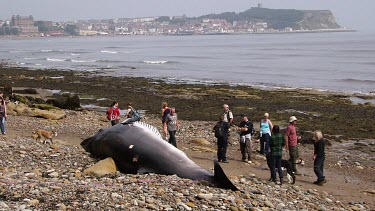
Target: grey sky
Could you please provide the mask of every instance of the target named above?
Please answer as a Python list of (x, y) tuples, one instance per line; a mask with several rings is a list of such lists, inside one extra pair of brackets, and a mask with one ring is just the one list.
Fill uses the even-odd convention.
[(375, 24), (371, 21), (375, 20), (375, 0), (131, 0), (33, 0), (0, 0), (0, 19), (5, 20), (10, 18), (13, 14), (24, 15), (33, 15), (35, 20), (50, 20), (54, 21), (73, 20), (137, 17), (169, 15), (168, 16), (185, 14), (190, 17), (211, 13), (232, 12), (240, 12), (248, 9), (258, 3), (262, 3), (264, 7), (271, 8), (306, 9), (330, 9), (334, 14), (337, 20), (340, 25), (364, 31), (370, 31), (375, 32)]

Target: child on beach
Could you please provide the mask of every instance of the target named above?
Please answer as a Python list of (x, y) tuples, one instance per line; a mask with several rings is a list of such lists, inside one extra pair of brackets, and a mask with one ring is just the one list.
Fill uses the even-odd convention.
[(323, 172), (323, 168), (325, 159), (325, 142), (323, 138), (322, 132), (318, 130), (317, 130), (315, 131), (314, 132), (314, 141), (315, 139), (314, 146), (314, 173), (315, 173), (317, 177), (317, 181), (313, 182), (315, 183), (313, 184), (322, 185), (328, 181), (326, 180)]

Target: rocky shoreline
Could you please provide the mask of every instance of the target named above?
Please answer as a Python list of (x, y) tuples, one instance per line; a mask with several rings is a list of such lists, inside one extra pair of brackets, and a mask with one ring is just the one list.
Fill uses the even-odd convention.
[[(295, 185), (286, 184), (281, 186), (268, 182), (269, 174), (264, 157), (256, 154), (257, 144), (253, 148), (254, 164), (240, 163), (238, 140), (238, 134), (232, 133), (228, 150), (229, 164), (222, 164), (223, 169), (237, 187), (245, 192), (234, 192), (211, 187), (189, 180), (176, 177), (150, 174), (142, 175), (127, 175), (117, 172), (100, 178), (86, 175), (82, 171), (98, 161), (90, 156), (78, 145), (82, 140), (92, 135), (101, 128), (110, 126), (103, 113), (85, 110), (79, 111), (63, 110), (66, 115), (63, 119), (54, 120), (13, 114), (7, 120), (7, 135), (0, 138), (0, 156), (4, 158), (0, 162), (0, 210), (74, 210), (79, 209), (96, 210), (100, 209), (117, 210), (177, 210), (359, 210), (373, 210), (375, 206), (373, 198), (375, 195), (373, 174), (375, 170), (375, 143), (373, 135), (373, 118), (375, 110), (373, 105), (352, 105), (343, 95), (320, 93), (311, 93), (304, 91), (267, 91), (238, 86), (234, 87), (223, 85), (211, 86), (179, 84), (168, 84), (163, 82), (141, 78), (113, 78), (72, 71), (41, 70), (36, 71), (22, 68), (3, 68), (0, 71), (1, 82), (11, 83), (15, 87), (37, 88), (41, 92), (51, 90), (79, 94), (82, 99), (81, 103), (106, 107), (113, 100), (119, 100), (123, 109), (128, 101), (133, 101), (136, 107), (146, 111), (143, 121), (155, 126), (161, 131), (159, 116), (160, 105), (163, 100), (178, 108), (182, 127), (177, 135), (178, 147), (198, 164), (207, 169), (212, 169), (215, 156), (216, 141), (211, 131), (217, 116), (221, 111), (221, 105), (228, 102), (235, 114), (250, 113), (255, 121), (265, 112), (269, 112), (274, 123), (285, 127), (288, 116), (295, 115), (299, 116), (298, 128), (304, 139), (300, 146), (301, 155), (306, 161), (306, 166), (300, 168), (303, 175), (298, 177)], [(312, 149), (309, 131), (323, 128), (330, 144), (327, 148), (326, 175), (329, 181), (324, 187), (312, 185), (315, 177), (312, 170)], [(44, 145), (31, 138), (31, 132), (37, 129), (56, 129), (59, 135), (54, 146)], [(203, 139), (208, 141), (208, 145), (200, 146), (195, 140)], [(362, 121), (367, 124), (353, 125)], [(286, 97), (292, 102), (285, 102)]]
[[(0, 210), (96, 210), (100, 209), (111, 210), (370, 210), (374, 208), (371, 198), (374, 190), (364, 189), (366, 195), (362, 192), (351, 201), (341, 200), (340, 195), (334, 191), (321, 189), (317, 186), (308, 187), (304, 183), (304, 179), (299, 178), (295, 185), (285, 184), (281, 186), (267, 181), (269, 174), (268, 170), (261, 170), (262, 174), (257, 173), (257, 169), (265, 167), (264, 157), (254, 154), (254, 164), (247, 164), (239, 161), (238, 145), (234, 142), (236, 134), (232, 134), (232, 143), (228, 152), (230, 163), (221, 165), (231, 180), (243, 192), (218, 189), (198, 182), (180, 178), (174, 175), (168, 176), (152, 174), (136, 175), (128, 175), (117, 172), (101, 177), (96, 177), (84, 174), (83, 171), (98, 161), (91, 157), (78, 145), (82, 139), (89, 137), (101, 128), (108, 127), (109, 123), (103, 120), (103, 114), (91, 111), (66, 111), (67, 116), (60, 120), (46, 120), (34, 117), (18, 116), (10, 116), (7, 121), (8, 131), (6, 136), (2, 136), (0, 140), (0, 156), (5, 159), (0, 160)], [(215, 156), (215, 143), (211, 128), (212, 122), (199, 121), (195, 122), (182, 121), (182, 130), (177, 137), (179, 148), (186, 152), (196, 162), (208, 169), (213, 167), (212, 161)], [(43, 144), (31, 138), (31, 132), (37, 128), (56, 129), (59, 133), (54, 145)], [(143, 121), (156, 126), (159, 125), (159, 118), (145, 117)], [(209, 145), (201, 146), (195, 141), (197, 137), (205, 138), (209, 141)], [(303, 154), (312, 153), (307, 147), (302, 149)], [(371, 173), (375, 169), (366, 169), (361, 172)], [(308, 163), (310, 170), (312, 163)], [(310, 178), (306, 173), (305, 178)]]

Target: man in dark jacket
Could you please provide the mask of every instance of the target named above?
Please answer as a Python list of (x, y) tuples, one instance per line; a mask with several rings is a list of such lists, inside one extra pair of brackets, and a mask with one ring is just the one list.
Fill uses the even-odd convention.
[(250, 121), (249, 120), (247, 115), (246, 114), (242, 114), (242, 120), (240, 123), (238, 131), (240, 132), (240, 148), (242, 157), (242, 161), (251, 163), (252, 162), (251, 155), (251, 137), (253, 129), (253, 123)]
[[(217, 154), (218, 160), (219, 162), (228, 163), (227, 157), (226, 156), (228, 141), (228, 131), (230, 126), (229, 123), (224, 121), (224, 115), (221, 115), (219, 121), (215, 126), (214, 128), (215, 134), (216, 139), (217, 137), (217, 146), (218, 144)], [(219, 131), (220, 129), (220, 133)]]

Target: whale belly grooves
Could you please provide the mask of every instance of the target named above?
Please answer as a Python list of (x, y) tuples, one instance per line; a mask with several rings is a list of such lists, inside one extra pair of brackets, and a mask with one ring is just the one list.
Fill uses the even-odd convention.
[(119, 124), (109, 128), (99, 130), (95, 135), (82, 141), (81, 146), (88, 152), (94, 156), (103, 159), (109, 157), (113, 158), (119, 170), (125, 173), (154, 173), (167, 175), (171, 175), (175, 174), (180, 177), (195, 180), (205, 180), (216, 187), (234, 190), (238, 190), (227, 177), (217, 161), (214, 162), (214, 173), (207, 170), (194, 163), (185, 153), (163, 140), (156, 128), (144, 123), (135, 122), (130, 124)]

